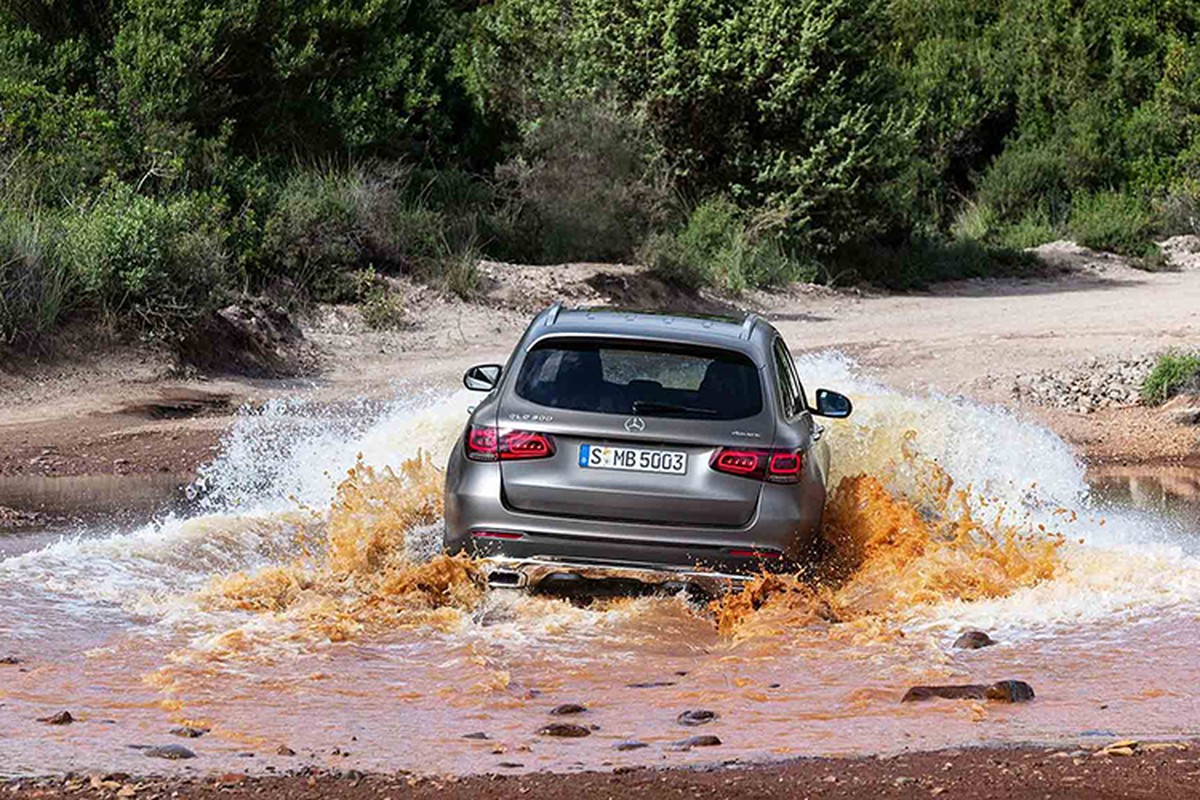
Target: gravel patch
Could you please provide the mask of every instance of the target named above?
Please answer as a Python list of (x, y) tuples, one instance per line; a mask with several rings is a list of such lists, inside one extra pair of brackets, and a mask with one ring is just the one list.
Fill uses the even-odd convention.
[(1136, 405), (1140, 403), (1140, 390), (1156, 359), (1152, 356), (1133, 359), (1096, 359), (1063, 368), (1051, 369), (1017, 377), (1012, 387), (1012, 397), (1019, 402), (1066, 409), (1086, 414), (1105, 408)]

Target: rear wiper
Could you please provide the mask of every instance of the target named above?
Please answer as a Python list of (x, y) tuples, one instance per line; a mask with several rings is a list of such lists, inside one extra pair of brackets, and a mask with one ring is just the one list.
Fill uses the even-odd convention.
[(718, 412), (712, 409), (701, 408), (643, 400), (636, 400), (632, 404), (633, 413), (683, 413), (704, 416), (715, 416)]

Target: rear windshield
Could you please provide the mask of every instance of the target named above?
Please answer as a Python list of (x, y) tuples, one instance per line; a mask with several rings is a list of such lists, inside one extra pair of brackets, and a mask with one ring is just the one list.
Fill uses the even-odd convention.
[(662, 345), (642, 345), (589, 341), (552, 341), (539, 344), (527, 355), (515, 384), (516, 395), (533, 403), (554, 408), (617, 414), (722, 420), (740, 419), (757, 415), (763, 406), (758, 370), (750, 359), (740, 354), (724, 350)]

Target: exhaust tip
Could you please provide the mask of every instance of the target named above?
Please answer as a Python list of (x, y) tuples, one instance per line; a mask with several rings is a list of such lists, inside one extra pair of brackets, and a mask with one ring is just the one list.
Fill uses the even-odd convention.
[(514, 570), (494, 569), (488, 575), (488, 583), (489, 587), (505, 588), (520, 588), (524, 586), (526, 582), (526, 576), (521, 572)]

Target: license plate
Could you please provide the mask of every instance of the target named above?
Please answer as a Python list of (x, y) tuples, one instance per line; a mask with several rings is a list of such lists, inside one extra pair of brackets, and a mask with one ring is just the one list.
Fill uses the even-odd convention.
[(579, 457), (579, 467), (586, 468), (610, 469), (671, 474), (686, 474), (687, 454), (682, 452), (582, 444), (580, 448)]

